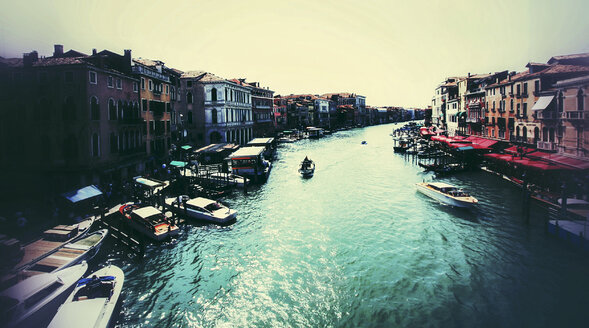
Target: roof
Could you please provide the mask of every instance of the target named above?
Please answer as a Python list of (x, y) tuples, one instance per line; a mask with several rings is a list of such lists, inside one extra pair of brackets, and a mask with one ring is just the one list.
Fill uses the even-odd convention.
[(143, 218), (145, 218), (149, 217), (153, 215), (161, 214), (161, 212), (159, 210), (152, 206), (148, 206), (146, 207), (140, 208), (133, 211), (132, 213), (133, 213)]
[(226, 150), (235, 150), (239, 148), (239, 146), (235, 144), (229, 143), (222, 143), (218, 144), (211, 144), (194, 151), (196, 153), (202, 153), (200, 152), (207, 153), (217, 153)]
[(255, 138), (248, 142), (248, 145), (261, 144), (269, 144), (273, 142), (274, 138)]
[(163, 65), (164, 63), (158, 60), (154, 60), (141, 58), (136, 58), (132, 60), (135, 62), (146, 66), (148, 66), (153, 67), (159, 65)]
[(75, 203), (88, 199), (101, 195), (102, 195), (102, 192), (95, 185), (91, 185), (80, 189), (64, 193), (64, 194), (61, 195), (63, 196), (70, 201), (70, 202)]
[(205, 74), (207, 74), (207, 72), (198, 70), (196, 71), (191, 71), (183, 72), (181, 76), (181, 78), (196, 78), (201, 76)]
[(564, 55), (554, 56), (549, 59), (548, 64), (551, 64), (555, 62), (563, 60), (576, 59), (589, 58), (589, 53), (579, 53), (581, 54), (576, 54)]
[(227, 81), (227, 80), (214, 74), (206, 72), (202, 77), (200, 77), (199, 81), (204, 82), (212, 82), (223, 81)]
[(257, 156), (261, 154), (265, 151), (265, 147), (243, 147), (245, 148), (241, 148), (233, 153), (229, 156), (230, 158), (243, 157), (253, 156)]
[(197, 197), (186, 202), (186, 204), (194, 206), (203, 207), (203, 208), (208, 205), (215, 202), (215, 201), (206, 198), (198, 197)]

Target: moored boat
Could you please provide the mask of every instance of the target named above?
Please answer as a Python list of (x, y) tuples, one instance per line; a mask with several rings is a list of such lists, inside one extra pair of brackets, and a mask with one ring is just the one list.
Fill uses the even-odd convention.
[(191, 199), (187, 196), (184, 195), (172, 198), (167, 198), (165, 201), (167, 208), (180, 214), (183, 214), (188, 217), (213, 223), (220, 224), (226, 224), (235, 220), (236, 219), (237, 211), (230, 209), (224, 205), (217, 201), (201, 197)]
[(119, 299), (122, 289), (125, 277), (123, 271), (117, 266), (109, 265), (87, 276), (87, 278), (79, 280), (75, 288), (62, 305), (48, 327), (50, 328), (73, 327), (93, 327), (100, 328), (109, 326), (115, 308)]
[(471, 196), (465, 191), (449, 184), (438, 182), (423, 182), (421, 183), (416, 183), (417, 190), (426, 195), (444, 204), (445, 204), (457, 207), (469, 208), (474, 206), (478, 203), (477, 199)]
[(42, 327), (46, 326), (59, 307), (64, 301), (69, 293), (74, 288), (76, 283), (85, 273), (88, 266), (86, 262), (65, 269), (50, 273), (45, 273), (33, 276), (7, 289), (0, 294), (0, 316), (3, 320), (2, 325), (6, 327)]
[(160, 241), (170, 236), (176, 235), (180, 232), (178, 226), (174, 223), (159, 210), (152, 206), (140, 207), (133, 204), (125, 204), (119, 208), (119, 212), (127, 219), (127, 223), (135, 230), (154, 240)]
[(35, 274), (53, 272), (69, 267), (84, 261), (88, 261), (94, 257), (98, 252), (102, 244), (108, 233), (108, 229), (102, 229), (84, 236), (66, 244), (57, 251), (26, 268), (21, 274), (23, 275), (30, 276)]

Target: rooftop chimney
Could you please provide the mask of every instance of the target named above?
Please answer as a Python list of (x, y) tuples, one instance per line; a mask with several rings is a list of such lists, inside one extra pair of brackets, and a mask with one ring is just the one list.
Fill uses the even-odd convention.
[(92, 51), (92, 55), (96, 55), (97, 53), (97, 52), (96, 48), (93, 48)]
[(23, 64), (25, 67), (29, 67), (38, 60), (38, 55), (37, 51), (31, 51), (33, 52), (23, 54)]
[(63, 54), (63, 45), (55, 44), (54, 47), (54, 51), (53, 56), (56, 57), (61, 57)]

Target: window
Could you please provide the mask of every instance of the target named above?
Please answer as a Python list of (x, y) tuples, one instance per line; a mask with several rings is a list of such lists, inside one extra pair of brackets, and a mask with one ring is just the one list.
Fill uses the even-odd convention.
[(74, 77), (73, 72), (69, 71), (64, 73), (64, 79), (65, 83), (72, 83), (74, 79)]
[(523, 103), (523, 108), (522, 115), (524, 118), (527, 117), (527, 105), (528, 105), (527, 103)]
[(118, 152), (118, 138), (113, 131), (110, 135), (110, 152), (113, 153), (113, 154)]
[(523, 93), (525, 97), (528, 93), (528, 85), (527, 83), (523, 83)]
[(107, 79), (107, 85), (109, 88), (113, 88), (113, 78), (112, 76), (108, 76)]
[(169, 94), (169, 85), (166, 84), (165, 87), (165, 94)]
[(69, 96), (65, 99), (65, 101), (63, 107), (63, 120), (75, 120), (76, 118), (76, 106), (73, 97)]
[(121, 100), (119, 100), (117, 104), (117, 116), (119, 120), (122, 120), (123, 118), (123, 112), (124, 108), (123, 104)]
[(211, 92), (211, 100), (213, 101), (217, 101), (217, 89), (215, 88), (213, 88)]
[(145, 79), (143, 78), (141, 78), (141, 89), (144, 90), (145, 90)]
[(94, 133), (92, 137), (91, 144), (92, 142), (92, 156), (95, 157), (99, 157), (100, 155), (100, 139), (98, 134), (96, 133)]
[(138, 91), (138, 84), (137, 82), (133, 82), (133, 92), (137, 93)]
[(116, 88), (120, 90), (122, 89), (122, 80), (119, 78), (117, 78), (116, 81)]
[(114, 100), (113, 99), (109, 99), (108, 107), (109, 109), (109, 120), (116, 120), (117, 118), (117, 111)]
[(142, 111), (147, 111), (148, 106), (147, 101), (146, 99), (142, 99), (141, 102)]
[(517, 87), (516, 91), (517, 90), (516, 96), (517, 95), (519, 98), (520, 94), (520, 84), (518, 84)]
[(188, 124), (192, 124), (193, 120), (193, 118), (192, 111), (188, 111), (187, 116), (187, 118)]
[(229, 89), (225, 88), (225, 98), (223, 99), (228, 100), (228, 90)]
[(564, 97), (562, 93), (563, 92), (559, 92), (558, 99), (558, 112), (563, 112), (564, 106)]
[(149, 91), (153, 91), (153, 83), (151, 79), (149, 79), (148, 82), (148, 87)]
[[(212, 111), (212, 124), (217, 124), (218, 122), (218, 116), (217, 111), (218, 110), (214, 109)], [(214, 88), (213, 90), (215, 90)]]
[(577, 111), (584, 111), (584, 97), (582, 89), (579, 89), (577, 95)]
[(517, 107), (516, 116), (520, 116), (520, 105), (518, 102)]
[(511, 99), (510, 102), (510, 110), (512, 113), (514, 109), (513, 108), (513, 99)]
[(97, 98), (93, 96), (92, 98), (91, 96), (91, 120), (100, 120), (100, 109)]
[(192, 87), (192, 81), (187, 81), (186, 84), (187, 87), (190, 88)]
[(537, 80), (534, 83), (534, 93), (536, 94), (540, 91), (539, 82), (541, 81)]
[(193, 101), (193, 97), (191, 92), (188, 92), (186, 96), (187, 102), (187, 103), (191, 104)]
[(90, 71), (89, 74), (89, 83), (92, 84), (97, 84), (97, 73), (92, 71)]

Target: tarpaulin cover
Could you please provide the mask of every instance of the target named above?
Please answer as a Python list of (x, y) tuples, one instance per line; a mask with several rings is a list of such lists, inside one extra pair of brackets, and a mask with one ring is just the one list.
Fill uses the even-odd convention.
[(62, 194), (64, 197), (73, 203), (75, 203), (88, 199), (101, 195), (102, 195), (102, 192), (96, 186), (92, 185), (73, 191)]

